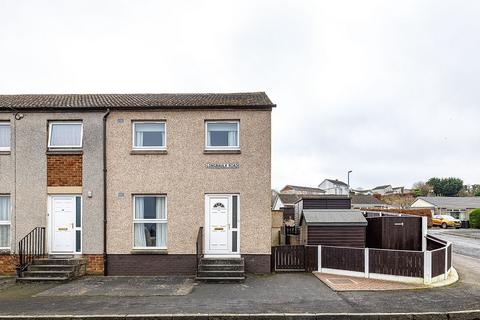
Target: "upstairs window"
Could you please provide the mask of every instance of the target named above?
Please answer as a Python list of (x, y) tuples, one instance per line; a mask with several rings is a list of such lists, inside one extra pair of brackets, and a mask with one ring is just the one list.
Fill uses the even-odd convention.
[(82, 148), (83, 124), (80, 122), (51, 122), (49, 125), (49, 131), (48, 148), (58, 148), (62, 149), (69, 148)]
[(207, 121), (206, 124), (206, 149), (239, 149), (239, 121), (229, 121), (225, 122), (215, 121)]
[(10, 197), (1, 195), (0, 198), (0, 249), (10, 249), (10, 228), (11, 224), (10, 203)]
[(11, 130), (10, 123), (8, 122), (0, 122), (0, 151), (10, 151), (11, 134)]
[(165, 122), (133, 122), (133, 148), (138, 149), (157, 150), (166, 148), (166, 126)]

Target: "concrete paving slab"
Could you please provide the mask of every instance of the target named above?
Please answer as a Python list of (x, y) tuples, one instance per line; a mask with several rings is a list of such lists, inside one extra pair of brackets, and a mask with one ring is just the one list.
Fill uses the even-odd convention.
[(47, 290), (35, 295), (39, 297), (48, 296), (111, 296), (126, 297), (133, 296), (137, 297), (148, 296), (180, 296), (189, 294), (193, 289), (195, 282), (193, 278), (189, 277), (85, 277), (75, 281), (69, 282)]

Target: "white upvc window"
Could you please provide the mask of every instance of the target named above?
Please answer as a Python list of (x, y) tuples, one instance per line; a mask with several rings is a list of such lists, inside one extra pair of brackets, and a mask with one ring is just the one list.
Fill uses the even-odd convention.
[(167, 215), (166, 196), (162, 195), (135, 195), (133, 198), (134, 215), (133, 220), (133, 226), (134, 240), (133, 249), (167, 249)]
[(0, 151), (10, 151), (11, 141), (11, 127), (9, 122), (0, 122)]
[(11, 216), (10, 195), (0, 195), (0, 249), (10, 249), (10, 238), (11, 220)]
[(166, 122), (162, 121), (134, 121), (133, 124), (133, 149), (142, 150), (162, 150), (166, 149)]
[(205, 126), (205, 145), (206, 149), (220, 150), (227, 149), (240, 149), (240, 125), (239, 121), (206, 121)]
[(60, 121), (56, 122), (49, 122), (48, 148), (52, 148), (67, 149), (77, 148), (82, 148), (83, 136), (83, 122), (65, 122)]

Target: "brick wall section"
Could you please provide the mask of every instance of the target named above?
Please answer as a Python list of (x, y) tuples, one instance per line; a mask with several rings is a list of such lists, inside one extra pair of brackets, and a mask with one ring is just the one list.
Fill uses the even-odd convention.
[(47, 186), (55, 187), (64, 186), (82, 186), (82, 155), (47, 155)]
[(91, 254), (91, 255), (84, 254), (83, 257), (87, 259), (87, 274), (94, 275), (103, 275), (104, 271), (104, 264), (103, 255), (95, 255)]
[(17, 259), (15, 255), (5, 254), (0, 254), (0, 275), (11, 275), (15, 274), (15, 268), (17, 263)]

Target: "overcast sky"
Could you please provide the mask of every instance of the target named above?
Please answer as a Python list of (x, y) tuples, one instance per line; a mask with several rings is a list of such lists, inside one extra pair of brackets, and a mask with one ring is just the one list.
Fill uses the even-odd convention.
[(235, 1), (84, 1), (38, 1), (0, 0), (0, 92), (4, 94), (17, 93), (132, 93), (265, 91), (278, 107), (273, 112), (272, 187), (279, 188), (286, 184), (317, 186), (325, 177), (346, 180), (346, 172), (352, 169), (351, 186), (367, 188), (383, 184), (406, 185), (435, 176), (458, 176), (468, 183), (480, 183), (480, 1), (385, 1)]

